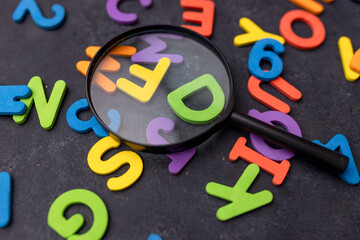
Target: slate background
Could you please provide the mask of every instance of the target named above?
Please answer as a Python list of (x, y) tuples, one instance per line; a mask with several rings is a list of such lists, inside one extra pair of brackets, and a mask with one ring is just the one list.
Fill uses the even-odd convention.
[[(66, 9), (67, 19), (62, 27), (54, 31), (45, 31), (35, 25), (30, 16), (21, 24), (16, 24), (11, 16), (19, 1), (1, 0), (0, 17), (0, 85), (26, 85), (32, 76), (39, 75), (47, 87), (46, 91), (49, 96), (55, 81), (61, 79), (67, 81), (68, 89), (55, 126), (52, 130), (46, 131), (41, 128), (34, 108), (24, 125), (18, 125), (8, 116), (0, 116), (0, 170), (9, 172), (13, 179), (12, 222), (8, 227), (0, 230), (0, 239), (62, 239), (47, 224), (47, 215), (50, 206), (59, 195), (71, 189), (84, 188), (93, 191), (103, 199), (109, 211), (109, 226), (104, 239), (147, 239), (151, 233), (157, 233), (165, 239), (359, 239), (360, 218), (359, 186), (352, 187), (343, 182), (340, 178), (313, 165), (305, 159), (298, 157), (291, 159), (291, 169), (284, 183), (278, 187), (271, 185), (272, 176), (264, 172), (260, 173), (250, 190), (254, 193), (266, 189), (273, 193), (274, 199), (270, 205), (226, 222), (219, 222), (215, 217), (216, 209), (228, 203), (204, 193), (206, 184), (211, 181), (233, 186), (248, 164), (244, 161), (230, 162), (227, 157), (238, 136), (250, 136), (245, 130), (229, 126), (197, 148), (197, 154), (184, 170), (177, 176), (172, 176), (167, 169), (170, 160), (164, 155), (140, 153), (144, 163), (144, 171), (138, 182), (128, 189), (120, 192), (112, 192), (105, 187), (109, 177), (118, 175), (125, 171), (126, 167), (109, 176), (101, 176), (94, 173), (88, 167), (86, 158), (89, 150), (100, 139), (93, 133), (79, 134), (72, 131), (66, 121), (66, 112), (73, 102), (85, 97), (85, 79), (75, 68), (76, 61), (86, 60), (85, 48), (90, 45), (102, 45), (118, 34), (134, 27), (151, 24), (183, 25), (182, 12), (178, 0), (153, 0), (153, 7), (148, 10), (142, 9), (137, 1), (126, 1), (121, 9), (140, 13), (139, 22), (134, 26), (124, 26), (114, 23), (107, 15), (104, 1), (77, 0), (37, 1), (46, 16), (52, 16), (51, 5), (60, 2)], [(337, 0), (330, 4), (324, 4), (325, 10), (320, 17), (326, 27), (327, 37), (323, 45), (314, 51), (300, 51), (286, 44), (286, 51), (282, 58), (285, 68), (281, 76), (303, 92), (303, 99), (295, 104), (268, 86), (264, 88), (289, 103), (292, 109), (290, 114), (300, 125), (305, 139), (318, 139), (325, 143), (338, 133), (344, 134), (348, 139), (357, 164), (360, 152), (358, 119), (360, 114), (360, 82), (350, 83), (344, 78), (336, 40), (343, 35), (351, 37), (355, 50), (360, 48), (359, 4), (349, 0)], [(247, 91), (248, 72), (246, 63), (252, 46), (237, 48), (233, 45), (233, 37), (243, 32), (238, 25), (240, 17), (248, 17), (265, 30), (274, 33), (279, 33), (278, 26), (282, 15), (296, 6), (287, 1), (276, 0), (258, 1), (226, 1), (216, 0), (216, 15), (212, 40), (218, 45), (230, 62), (235, 81), (236, 99), (236, 109), (245, 112), (255, 108), (262, 111), (270, 110), (250, 97)], [(66, 216), (79, 212), (84, 215), (87, 223), (81, 231), (86, 232), (92, 224), (92, 215), (87, 207), (76, 205), (67, 210)], [(295, 31), (304, 36), (310, 36), (310, 30), (303, 23), (294, 24)], [(106, 157), (128, 148), (123, 146), (118, 150), (111, 150)], [(92, 115), (88, 112), (80, 115), (85, 119)]]

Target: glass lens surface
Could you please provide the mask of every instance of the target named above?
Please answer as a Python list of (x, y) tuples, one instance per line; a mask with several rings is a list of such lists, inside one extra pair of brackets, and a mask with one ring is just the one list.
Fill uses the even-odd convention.
[(184, 33), (178, 33), (162, 31), (147, 33), (139, 33), (120, 40), (101, 57), (92, 73), (89, 91), (89, 98), (94, 111), (101, 123), (121, 139), (140, 145), (163, 146), (170, 144), (177, 144), (191, 139), (210, 129), (225, 110), (231, 93), (231, 85), (228, 70), (213, 46)]

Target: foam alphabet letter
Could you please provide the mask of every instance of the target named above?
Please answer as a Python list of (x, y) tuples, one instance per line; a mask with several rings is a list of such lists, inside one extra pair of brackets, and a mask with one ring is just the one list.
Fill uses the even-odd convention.
[[(255, 109), (249, 111), (248, 115), (253, 117), (270, 125), (274, 126), (273, 123), (279, 124), (286, 129), (286, 131), (300, 137), (302, 137), (301, 129), (297, 123), (293, 118), (286, 114), (278, 111), (267, 111), (262, 113)], [(269, 146), (262, 137), (252, 133), (250, 133), (250, 137), (253, 148), (258, 152), (264, 156), (276, 161), (281, 161), (292, 158), (296, 154), (284, 148), (276, 149)]]
[(229, 204), (219, 208), (216, 214), (218, 219), (221, 221), (225, 221), (256, 209), (272, 202), (273, 196), (271, 192), (267, 190), (264, 190), (254, 194), (246, 192), (255, 180), (260, 171), (260, 167), (255, 164), (250, 164), (245, 170), (237, 182), (234, 187), (230, 187), (220, 184), (213, 182), (208, 183), (206, 187), (206, 192), (210, 195), (232, 202)]
[[(98, 71), (95, 72), (92, 81), (103, 90), (107, 93), (111, 94), (115, 93), (116, 89), (116, 84), (101, 72), (109, 72), (113, 73), (119, 71), (121, 66), (120, 63), (110, 56), (130, 57), (137, 52), (136, 47), (128, 46), (115, 46), (104, 58), (98, 67)], [(85, 77), (90, 64), (90, 61), (79, 61), (76, 65), (77, 70)], [(87, 56), (92, 59), (101, 47), (99, 46), (89, 46), (86, 50)]]
[(162, 238), (158, 235), (154, 233), (150, 235), (148, 239), (149, 240), (162, 240)]
[(157, 234), (151, 234), (148, 238), (148, 240), (162, 240), (162, 238)]
[(20, 101), (26, 104), (27, 110), (23, 115), (13, 116), (13, 120), (18, 124), (22, 124), (25, 122), (34, 102), (37, 111), (40, 124), (45, 130), (50, 130), (54, 126), (57, 116), (59, 110), (64, 96), (67, 88), (66, 83), (62, 80), (58, 80), (55, 84), (48, 102), (47, 101), (42, 81), (40, 77), (36, 76), (29, 81), (28, 85), (32, 92), (32, 96), (28, 98)]
[(355, 81), (359, 78), (359, 74), (351, 69), (350, 66), (351, 61), (354, 55), (353, 46), (351, 41), (348, 37), (344, 36), (343, 36), (339, 38), (338, 42), (338, 46), (342, 63), (344, 73), (346, 80), (350, 81), (351, 82)]
[[(283, 69), (283, 64), (282, 60), (279, 56), (285, 51), (285, 47), (279, 42), (273, 39), (261, 39), (255, 43), (250, 53), (248, 63), (248, 67), (251, 74), (255, 76), (255, 77), (264, 81), (270, 81), (275, 79), (282, 73)], [(271, 64), (271, 70), (267, 71), (262, 70), (260, 65), (261, 61), (269, 61)], [(265, 50), (267, 48), (271, 48), (274, 52)]]
[[(221, 87), (214, 77), (210, 74), (205, 74), (187, 83), (170, 93), (168, 95), (167, 99), (169, 104), (178, 117), (187, 122), (193, 124), (205, 124), (210, 122), (219, 116), (223, 109), (225, 105), (225, 96), (223, 91)], [(202, 110), (194, 110), (189, 108), (184, 104), (183, 100), (188, 97), (195, 93), (203, 88), (207, 88), (213, 96), (213, 101), (210, 106), (206, 109)]]
[(121, 78), (117, 80), (117, 88), (121, 90), (132, 97), (143, 103), (146, 103), (150, 101), (157, 88), (162, 80), (170, 65), (170, 59), (165, 57), (160, 59), (157, 65), (153, 71), (146, 68), (137, 64), (131, 65), (129, 70), (130, 74), (143, 80), (146, 82), (143, 88), (139, 86), (125, 78)]
[[(149, 143), (162, 145), (163, 144), (169, 144), (163, 137), (159, 135), (159, 129), (166, 133), (170, 133), (174, 129), (175, 123), (171, 119), (163, 117), (159, 117), (152, 120), (148, 125), (146, 131), (146, 136)], [(169, 165), (169, 172), (174, 175), (179, 173), (186, 165), (196, 153), (196, 149), (192, 147), (192, 149), (182, 152), (170, 154), (165, 154), (173, 161)]]
[(162, 40), (159, 38), (164, 38), (168, 39), (179, 40), (183, 38), (181, 35), (169, 34), (149, 34), (145, 35), (139, 36), (139, 38), (149, 44), (150, 44), (150, 46), (133, 55), (131, 58), (132, 62), (137, 63), (158, 63), (161, 58), (166, 57), (170, 59), (171, 63), (177, 64), (178, 63), (182, 63), (183, 61), (183, 56), (178, 54), (161, 54), (158, 52), (164, 51), (167, 47), (167, 43)]
[[(322, 5), (314, 0), (288, 0), (293, 3), (299, 7), (300, 7), (316, 15), (318, 15), (322, 13), (324, 8), (323, 7)], [(321, 0), (326, 3), (330, 3), (334, 1), (332, 0)]]
[(13, 20), (18, 23), (21, 23), (25, 18), (28, 12), (31, 15), (35, 23), (40, 27), (46, 30), (52, 30), (57, 28), (61, 26), (65, 19), (65, 11), (64, 7), (59, 4), (55, 4), (52, 6), (52, 10), (54, 13), (54, 17), (50, 18), (45, 18), (42, 13), (38, 5), (35, 0), (21, 0), (14, 12), (12, 16)]
[[(291, 10), (283, 15), (280, 21), (279, 28), (281, 34), (285, 39), (288, 44), (298, 49), (303, 50), (310, 50), (318, 47), (324, 42), (326, 35), (326, 30), (324, 25), (320, 19), (316, 16), (312, 14), (302, 10)], [(309, 38), (304, 38), (299, 36), (293, 31), (292, 26), (295, 21), (300, 21), (304, 23), (310, 27), (312, 31), (312, 36)]]
[[(137, 21), (137, 14), (133, 13), (124, 13), (119, 10), (118, 7), (119, 4), (125, 0), (107, 0), (106, 7), (107, 12), (110, 18), (114, 21), (120, 24), (126, 24), (131, 25), (136, 23)], [(152, 0), (139, 0), (140, 3), (143, 8), (147, 8), (151, 7), (152, 3)]]
[[(248, 82), (248, 90), (251, 96), (256, 100), (260, 102), (266, 106), (274, 110), (280, 111), (284, 113), (289, 113), (291, 109), (289, 105), (277, 98), (261, 89), (259, 85), (263, 82), (265, 82), (258, 79), (251, 75)], [(279, 77), (269, 82), (268, 83), (274, 87), (284, 95), (288, 98), (293, 101), (298, 101), (302, 98), (302, 93), (297, 89), (286, 81), (286, 80), (279, 76)]]
[(208, 38), (212, 35), (215, 11), (215, 6), (214, 2), (210, 0), (204, 1), (184, 0), (180, 0), (180, 6), (184, 9), (201, 10), (203, 12), (194, 12), (186, 11), (183, 13), (183, 17), (184, 21), (192, 23), (200, 24), (202, 26), (182, 25), (181, 26), (192, 30), (197, 32), (202, 35)]
[(284, 180), (289, 170), (290, 166), (290, 162), (286, 160), (282, 161), (280, 164), (273, 161), (266, 157), (251, 149), (246, 146), (246, 138), (240, 137), (235, 144), (232, 149), (229, 155), (230, 161), (236, 161), (239, 157), (248, 162), (257, 164), (262, 170), (274, 176), (272, 183), (277, 186), (281, 184)]
[(88, 154), (88, 164), (91, 170), (96, 173), (102, 175), (107, 175), (114, 172), (124, 165), (129, 164), (130, 166), (126, 173), (121, 176), (114, 178), (110, 178), (107, 183), (108, 188), (112, 191), (117, 191), (125, 189), (134, 184), (141, 175), (143, 170), (143, 164), (142, 160), (139, 155), (134, 152), (130, 151), (123, 151), (113, 156), (104, 162), (101, 158), (108, 150), (119, 147), (120, 143), (113, 139), (112, 137), (108, 136), (98, 141), (91, 149)]
[(31, 91), (29, 87), (27, 86), (23, 86), (19, 85), (21, 86), (0, 86), (0, 115), (20, 115), (25, 113), (27, 108), (27, 106), (22, 102), (16, 100), (27, 98), (31, 96)]
[(345, 136), (341, 134), (336, 134), (326, 145), (322, 144), (319, 140), (314, 140), (313, 142), (317, 144), (327, 148), (333, 151), (334, 151), (339, 148), (341, 154), (345, 155), (349, 158), (349, 162), (347, 167), (345, 171), (340, 176), (344, 181), (350, 185), (355, 185), (359, 183), (360, 179), (358, 171), (348, 142)]
[(75, 131), (75, 132), (84, 133), (93, 130), (97, 136), (101, 138), (105, 137), (109, 135), (108, 131), (100, 125), (95, 116), (92, 116), (90, 120), (86, 121), (83, 121), (78, 118), (77, 115), (80, 111), (87, 110), (89, 109), (89, 105), (87, 99), (81, 99), (76, 102), (71, 105), (71, 106), (68, 110), (66, 116), (67, 121), (71, 129)]
[(121, 117), (118, 111), (114, 109), (110, 109), (108, 112), (108, 117), (110, 121), (110, 124), (108, 126), (113, 132), (117, 132), (119, 130), (121, 123)]
[(242, 17), (239, 22), (239, 26), (245, 31), (248, 33), (237, 35), (234, 39), (234, 44), (236, 47), (240, 47), (252, 44), (260, 40), (265, 38), (269, 38), (274, 39), (278, 41), (282, 44), (285, 44), (285, 39), (282, 37), (278, 35), (263, 31), (261, 28), (248, 18)]
[[(62, 194), (54, 201), (49, 210), (47, 221), (49, 226), (57, 233), (62, 237), (69, 240), (101, 239), (105, 233), (107, 228), (108, 222), (108, 214), (106, 206), (100, 197), (94, 193), (88, 190), (82, 189), (73, 189)], [(79, 235), (75, 233), (83, 226), (84, 222), (84, 218), (81, 214), (76, 214), (67, 219), (64, 216), (65, 210), (75, 204), (81, 204), (85, 205), (90, 208), (93, 214), (93, 223), (90, 229), (85, 233)]]
[(5, 172), (1, 172), (0, 175), (0, 228), (4, 228), (5, 227), (9, 224), (11, 216), (11, 191), (12, 193), (11, 186), (11, 176), (9, 173)]
[(352, 70), (358, 73), (360, 73), (360, 49), (358, 49), (355, 53), (350, 63), (350, 66)]

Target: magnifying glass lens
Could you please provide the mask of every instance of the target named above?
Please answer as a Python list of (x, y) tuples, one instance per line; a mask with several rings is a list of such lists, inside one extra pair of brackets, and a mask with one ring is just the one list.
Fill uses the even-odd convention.
[(207, 139), (229, 121), (304, 156), (317, 164), (338, 174), (342, 174), (348, 166), (349, 159), (345, 156), (315, 144), (241, 113), (233, 112), (234, 97), (231, 73), (228, 63), (217, 47), (207, 39), (192, 31), (183, 28), (171, 26), (149, 26), (131, 30), (116, 37), (99, 50), (91, 62), (87, 75), (87, 95), (90, 107), (99, 122), (109, 130), (111, 136), (120, 140), (135, 150), (140, 150), (158, 153), (170, 153), (184, 151), (199, 144)]
[(100, 122), (115, 135), (129, 143), (145, 146), (157, 146), (174, 145), (188, 141), (204, 134), (214, 127), (224, 112), (228, 105), (232, 91), (231, 77), (226, 61), (213, 45), (208, 42), (185, 31), (183, 32), (157, 29), (149, 31), (139, 31), (127, 34), (111, 42), (111, 46), (95, 57), (88, 75), (88, 95), (91, 107)]

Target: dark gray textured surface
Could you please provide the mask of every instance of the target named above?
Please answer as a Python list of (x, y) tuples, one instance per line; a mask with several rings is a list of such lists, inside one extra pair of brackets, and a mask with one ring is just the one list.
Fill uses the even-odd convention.
[[(86, 158), (90, 148), (99, 140), (94, 133), (78, 134), (70, 129), (66, 121), (66, 112), (72, 103), (85, 96), (85, 79), (75, 68), (76, 61), (86, 60), (85, 48), (90, 45), (101, 45), (116, 35), (133, 27), (119, 25), (111, 21), (105, 10), (105, 1), (78, 0), (38, 1), (46, 16), (51, 16), (50, 6), (54, 3), (60, 3), (67, 9), (66, 23), (59, 30), (47, 31), (38, 28), (29, 16), (22, 24), (15, 24), (11, 16), (19, 1), (1, 0), (0, 17), (0, 84), (27, 84), (32, 76), (39, 75), (43, 80), (49, 94), (55, 81), (61, 79), (66, 81), (68, 89), (55, 126), (51, 131), (45, 131), (40, 127), (35, 109), (31, 112), (26, 123), (22, 125), (15, 124), (10, 117), (0, 117), (0, 171), (7, 171), (13, 176), (13, 197), (12, 222), (6, 229), (0, 229), (0, 239), (61, 239), (58, 235), (46, 225), (47, 213), (52, 202), (65, 191), (76, 188), (84, 188), (94, 191), (103, 199), (108, 208), (110, 219), (105, 239), (146, 239), (152, 233), (156, 233), (166, 239), (358, 239), (360, 219), (360, 188), (348, 186), (339, 178), (312, 165), (305, 159), (297, 157), (291, 160), (292, 165), (286, 181), (279, 187), (272, 186), (270, 175), (261, 172), (251, 188), (251, 193), (267, 189), (273, 193), (274, 199), (270, 205), (227, 222), (219, 222), (215, 216), (216, 210), (228, 202), (206, 195), (205, 190), (206, 183), (213, 181), (233, 186), (247, 165), (244, 161), (230, 162), (227, 157), (237, 138), (241, 136), (249, 137), (247, 132), (230, 126), (199, 147), (196, 156), (179, 176), (172, 176), (167, 169), (169, 161), (166, 156), (140, 153), (144, 163), (144, 172), (138, 182), (125, 191), (111, 192), (106, 187), (107, 178), (117, 176), (123, 169), (109, 176), (98, 176), (89, 169)], [(314, 51), (300, 51), (287, 45), (283, 58), (285, 69), (282, 76), (303, 92), (303, 99), (296, 103), (284, 100), (292, 106), (291, 116), (301, 125), (304, 138), (317, 139), (326, 142), (339, 132), (348, 138), (357, 164), (360, 151), (359, 140), (360, 130), (358, 123), (360, 108), (359, 82), (349, 83), (344, 78), (336, 41), (343, 34), (351, 38), (356, 50), (360, 47), (359, 5), (352, 0), (336, 0), (331, 5), (324, 4), (325, 10), (320, 17), (326, 26), (327, 37), (323, 45)], [(247, 62), (251, 47), (236, 48), (233, 44), (234, 36), (243, 32), (238, 26), (238, 20), (242, 17), (249, 17), (265, 30), (278, 34), (278, 24), (284, 13), (297, 7), (287, 1), (274, 0), (260, 1), (217, 1), (214, 31), (211, 39), (221, 48), (230, 63), (235, 80), (236, 100), (236, 109), (246, 112), (253, 108), (264, 111), (269, 109), (251, 98), (247, 92), (247, 81), (249, 77)], [(141, 14), (138, 26), (150, 24), (183, 24), (178, 0), (153, 0), (153, 7), (149, 10), (142, 10), (136, 0), (122, 5)], [(83, 213), (88, 223), (83, 231), (90, 227), (92, 219), (90, 211), (84, 207), (75, 206), (68, 210), (67, 216), (76, 212)], [(309, 29), (301, 24), (295, 24), (295, 30), (302, 34), (309, 35)], [(264, 87), (282, 99), (286, 99), (271, 88)], [(107, 156), (118, 152), (114, 149)], [(119, 150), (128, 149), (123, 146)]]

